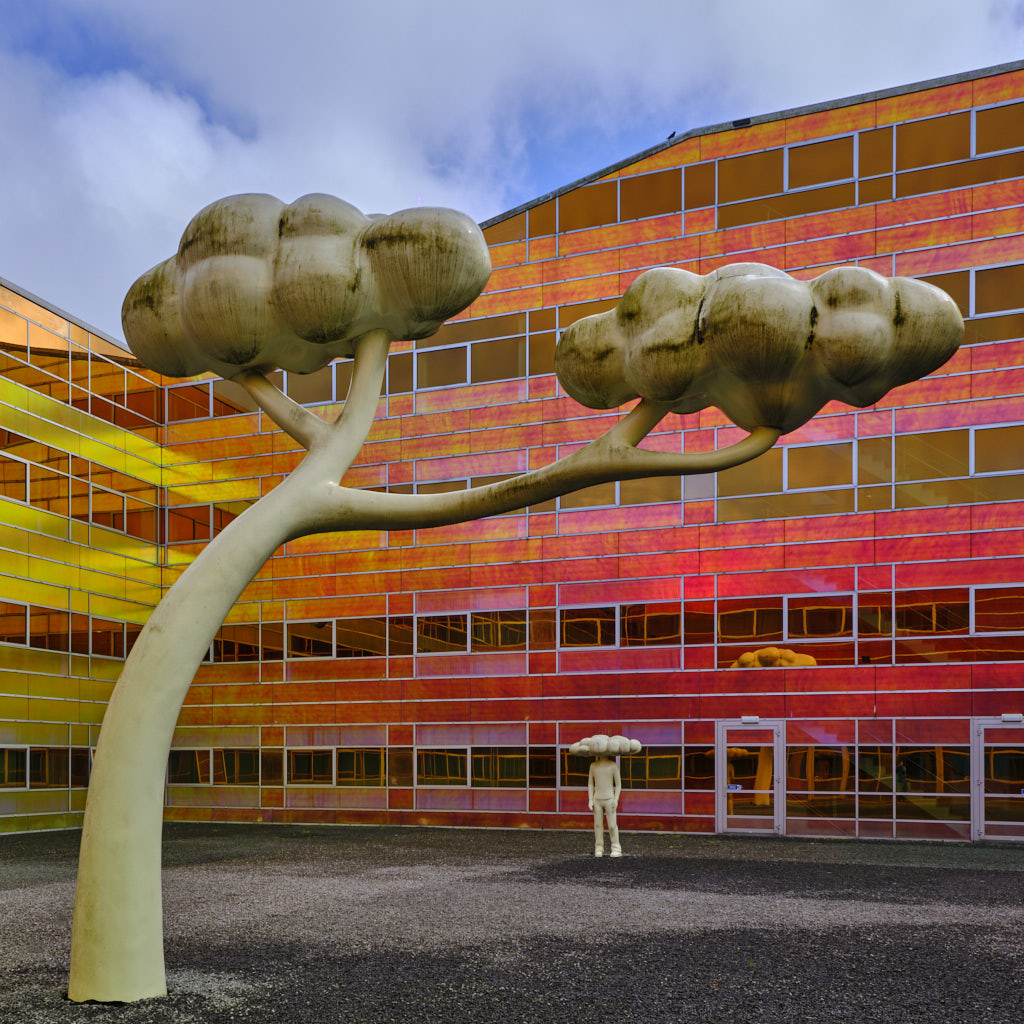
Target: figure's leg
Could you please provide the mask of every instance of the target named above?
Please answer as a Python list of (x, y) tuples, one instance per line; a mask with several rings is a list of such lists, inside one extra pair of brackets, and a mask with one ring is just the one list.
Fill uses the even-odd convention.
[(593, 808), (594, 820), (595, 856), (603, 856), (603, 848), (604, 844), (603, 837), (603, 831), (602, 808), (601, 802), (595, 799)]
[(611, 847), (611, 857), (618, 857), (622, 855), (617, 824), (617, 812), (615, 807), (610, 800), (605, 812), (608, 823), (608, 828)]

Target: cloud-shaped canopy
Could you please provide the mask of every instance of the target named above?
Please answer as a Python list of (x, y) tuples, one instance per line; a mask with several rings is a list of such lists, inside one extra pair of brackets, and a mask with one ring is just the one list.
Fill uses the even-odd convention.
[(372, 329), (385, 329), (396, 339), (425, 338), (479, 295), (490, 274), (489, 251), (478, 226), (465, 214), (443, 208), (417, 208), (369, 218), (342, 199), (314, 193), (287, 205), (268, 194), (245, 194), (220, 199), (198, 213), (184, 231), (177, 254), (147, 272), (130, 288), (121, 310), (125, 336), (131, 350), (147, 367), (171, 376), (189, 376), (209, 370), (228, 377), (248, 368), (312, 372), (338, 356), (352, 355), (354, 340)]
[(703, 277), (674, 267), (651, 270), (637, 277), (613, 310), (579, 320), (563, 334), (556, 348), (555, 367), (559, 379), (570, 396), (590, 408), (612, 408), (640, 396), (684, 414), (715, 405), (744, 430), (766, 425), (787, 432), (802, 424), (833, 398), (861, 407), (873, 404), (892, 388), (923, 376), (945, 363), (960, 345), (964, 327), (956, 303), (940, 289), (910, 278), (885, 278), (863, 267), (835, 268), (806, 283), (769, 266), (745, 262), (724, 267)]
[(639, 753), (642, 748), (641, 742), (621, 735), (609, 736), (605, 733), (583, 738), (569, 746), (569, 753), (583, 755), (595, 755), (604, 754), (611, 755)]
[(737, 668), (804, 666), (812, 666), (818, 664), (813, 656), (800, 652), (795, 652), (789, 649), (781, 649), (774, 647), (769, 647), (750, 652), (744, 652), (730, 667)]

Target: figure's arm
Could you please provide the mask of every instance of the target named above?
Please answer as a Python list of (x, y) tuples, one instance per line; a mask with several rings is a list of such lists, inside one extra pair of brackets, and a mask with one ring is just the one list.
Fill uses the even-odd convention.
[(621, 790), (621, 776), (618, 760), (613, 760), (612, 784), (613, 792), (613, 805), (617, 808), (619, 797)]
[(595, 792), (595, 774), (596, 762), (592, 762), (590, 766), (588, 777), (588, 808), (593, 811)]

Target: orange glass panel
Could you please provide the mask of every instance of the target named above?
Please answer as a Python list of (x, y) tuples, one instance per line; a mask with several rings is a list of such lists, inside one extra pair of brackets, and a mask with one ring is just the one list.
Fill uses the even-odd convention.
[(684, 188), (685, 204), (686, 209), (694, 209), (713, 206), (716, 200), (716, 165), (714, 161), (688, 166), (685, 170)]
[(853, 136), (843, 137), (807, 145), (790, 147), (788, 157), (789, 188), (799, 188), (846, 178), (853, 176)]
[(866, 179), (861, 181), (858, 187), (858, 203), (865, 204), (886, 202), (892, 199), (893, 191), (893, 182), (890, 176)]
[(389, 355), (387, 363), (388, 369), (388, 377), (387, 386), (388, 394), (400, 394), (413, 392), (413, 353), (394, 353)]
[(962, 316), (967, 317), (970, 312), (970, 275), (968, 271), (959, 271), (950, 273), (922, 276), (920, 279), (943, 290), (952, 297), (959, 307)]
[(1024, 147), (1024, 102), (1017, 102), (998, 107), (976, 111), (976, 140), (975, 144), (976, 152), (981, 153)]
[(558, 224), (560, 232), (572, 231), (613, 222), (618, 218), (618, 205), (617, 182), (611, 181), (577, 188), (559, 197), (559, 217)]
[(1024, 262), (1012, 265), (975, 271), (975, 314), (982, 314), (1024, 307)]
[(998, 156), (979, 158), (922, 170), (905, 172), (897, 175), (896, 190), (897, 198), (964, 187), (1024, 176), (1024, 153), (1016, 152)]
[(417, 386), (423, 388), (449, 386), (465, 383), (467, 379), (467, 353), (464, 347), (423, 352), (417, 354)]
[(724, 229), (781, 219), (798, 217), (829, 210), (850, 207), (855, 204), (856, 186), (851, 182), (845, 184), (814, 188), (773, 197), (721, 206), (718, 211), (718, 228)]
[(529, 237), (534, 238), (541, 236), (554, 234), (556, 230), (556, 200), (549, 201), (532, 208), (528, 212)]
[(720, 160), (718, 171), (718, 203), (727, 203), (781, 192), (783, 188), (783, 149), (775, 149), (762, 152)]
[(887, 127), (878, 129), (861, 132), (858, 141), (859, 174), (863, 177), (867, 177), (890, 173), (892, 169), (892, 129)]
[(971, 154), (970, 115), (967, 111), (949, 115), (896, 125), (896, 169), (901, 170), (968, 159)]
[(518, 378), (525, 375), (526, 351), (526, 341), (524, 337), (505, 339), (478, 343), (471, 346), (471, 381), (475, 383)]
[(498, 245), (520, 240), (526, 237), (526, 212), (504, 219), (483, 229), (485, 239), (490, 246)]
[[(567, 509), (614, 505), (616, 501), (616, 487), (615, 482), (608, 482), (587, 487), (560, 497), (559, 501), (561, 509)], [(538, 510), (535, 506), (533, 510)]]
[(682, 209), (682, 173), (678, 168), (657, 173), (629, 178), (622, 178), (620, 184), (620, 215), (622, 220), (631, 220), (678, 212)]

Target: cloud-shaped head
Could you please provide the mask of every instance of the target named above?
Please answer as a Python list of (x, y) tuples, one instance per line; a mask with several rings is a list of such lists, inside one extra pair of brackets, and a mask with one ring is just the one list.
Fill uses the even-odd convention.
[(684, 414), (715, 405), (744, 430), (766, 425), (787, 433), (802, 424), (833, 398), (861, 407), (876, 403), (888, 390), (934, 371), (951, 357), (962, 340), (963, 322), (955, 302), (939, 288), (910, 278), (885, 278), (863, 267), (835, 268), (806, 283), (769, 266), (748, 263), (727, 266), (702, 277), (674, 267), (651, 270), (637, 277), (614, 309), (578, 321), (562, 335), (555, 352), (555, 370), (567, 393), (590, 408), (612, 408), (639, 396)]
[(570, 745), (569, 752), (573, 754), (584, 755), (602, 755), (613, 756), (621, 754), (639, 753), (643, 747), (638, 740), (619, 735), (596, 734), (584, 738)]
[(171, 376), (189, 376), (209, 370), (228, 377), (246, 368), (312, 372), (338, 356), (352, 355), (354, 341), (370, 330), (383, 329), (395, 338), (410, 339), (426, 337), (477, 297), (490, 273), (489, 251), (478, 226), (465, 214), (443, 208), (416, 208), (385, 216), (366, 216), (349, 204), (332, 196), (312, 193), (288, 205), (269, 195), (251, 194), (222, 198), (199, 212), (185, 229), (177, 253), (136, 280), (123, 302), (122, 319), (128, 346), (146, 366)]

